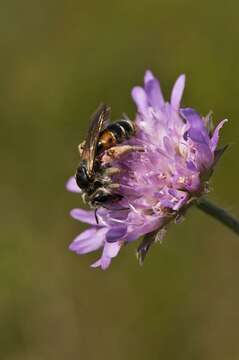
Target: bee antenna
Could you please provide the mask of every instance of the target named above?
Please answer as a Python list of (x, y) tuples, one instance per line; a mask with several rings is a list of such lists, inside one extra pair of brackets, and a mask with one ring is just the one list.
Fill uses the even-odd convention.
[(98, 216), (97, 215), (97, 209), (98, 211), (97, 207), (94, 212), (95, 218), (97, 225), (99, 224)]

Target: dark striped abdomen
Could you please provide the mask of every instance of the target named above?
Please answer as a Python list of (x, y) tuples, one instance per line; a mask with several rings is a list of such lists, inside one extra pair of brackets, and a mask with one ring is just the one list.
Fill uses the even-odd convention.
[(119, 121), (111, 124), (106, 127), (100, 134), (98, 143), (97, 148), (97, 152), (98, 154), (103, 151), (108, 149), (128, 139), (135, 134), (135, 127), (133, 123), (129, 120), (121, 120)]

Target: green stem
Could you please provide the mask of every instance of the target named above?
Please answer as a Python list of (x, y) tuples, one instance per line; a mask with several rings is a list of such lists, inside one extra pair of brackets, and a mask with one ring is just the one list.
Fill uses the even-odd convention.
[(197, 202), (196, 204), (199, 209), (215, 218), (216, 219), (228, 227), (237, 234), (239, 235), (239, 221), (226, 211), (225, 210), (210, 202), (206, 199), (204, 198), (200, 198)]

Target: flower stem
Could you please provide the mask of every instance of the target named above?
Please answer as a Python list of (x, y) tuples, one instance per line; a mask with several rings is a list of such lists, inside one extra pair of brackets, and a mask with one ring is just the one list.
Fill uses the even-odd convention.
[(237, 234), (239, 235), (239, 221), (226, 211), (204, 198), (200, 198), (197, 202), (196, 204), (199, 209), (215, 218), (216, 219), (228, 227)]

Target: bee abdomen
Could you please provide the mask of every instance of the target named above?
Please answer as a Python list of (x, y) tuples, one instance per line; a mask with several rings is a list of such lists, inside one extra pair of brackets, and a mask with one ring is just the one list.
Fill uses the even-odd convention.
[(135, 132), (135, 128), (133, 124), (130, 120), (121, 120), (107, 126), (109, 127), (106, 128), (113, 133), (117, 141), (117, 143), (120, 143), (127, 139), (129, 139)]
[(121, 120), (119, 121), (114, 123), (107, 126), (107, 128), (102, 131), (99, 137), (99, 139), (97, 147), (97, 152), (100, 153), (100, 152), (108, 149), (116, 145), (117, 144), (121, 143), (125, 140), (130, 138), (135, 132), (135, 128), (133, 123), (129, 120)]
[(97, 146), (97, 154), (101, 153), (101, 152), (110, 148), (116, 145), (117, 141), (115, 134), (107, 128), (104, 130), (103, 130), (99, 137), (98, 143)]
[[(135, 127), (133, 123), (129, 120), (121, 120), (117, 122), (116, 125), (119, 125), (122, 129), (123, 127), (124, 132), (124, 136), (127, 140), (128, 139), (135, 134)], [(125, 140), (124, 138), (123, 140)]]

